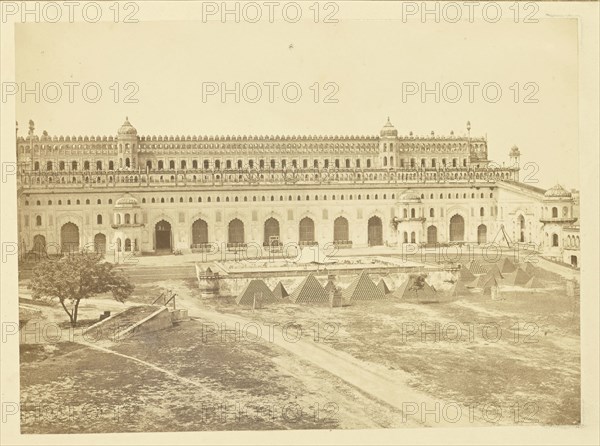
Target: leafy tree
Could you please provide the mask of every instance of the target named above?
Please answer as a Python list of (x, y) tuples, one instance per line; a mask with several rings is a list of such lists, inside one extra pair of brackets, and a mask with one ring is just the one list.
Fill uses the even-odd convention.
[(426, 274), (420, 274), (414, 276), (414, 279), (409, 289), (411, 291), (415, 292), (415, 294), (418, 298), (418, 295), (419, 291), (423, 290), (423, 289), (425, 285), (425, 280), (427, 276)]
[[(34, 268), (30, 286), (34, 300), (45, 297), (58, 299), (69, 318), (72, 326), (76, 327), (79, 305), (82, 300), (102, 293), (111, 292), (116, 301), (123, 302), (131, 295), (134, 287), (122, 273), (116, 269), (114, 264), (101, 261), (102, 256), (95, 253), (71, 254), (58, 260), (44, 260)], [(70, 311), (67, 303), (72, 307)]]

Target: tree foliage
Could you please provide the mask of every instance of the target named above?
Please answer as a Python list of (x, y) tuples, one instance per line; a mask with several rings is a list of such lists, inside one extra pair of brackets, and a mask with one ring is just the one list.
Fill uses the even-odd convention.
[(102, 256), (94, 253), (80, 253), (66, 256), (58, 260), (46, 260), (36, 265), (33, 271), (30, 288), (34, 299), (39, 299), (45, 297), (58, 299), (69, 318), (72, 326), (76, 326), (80, 301), (99, 294), (111, 292), (116, 301), (123, 302), (131, 295), (134, 287), (124, 275), (117, 269), (115, 264), (105, 262), (101, 262)]
[(409, 291), (414, 291), (417, 296), (419, 295), (419, 291), (423, 290), (425, 286), (427, 274), (419, 274), (414, 276), (413, 275), (413, 280), (411, 285), (410, 286)]

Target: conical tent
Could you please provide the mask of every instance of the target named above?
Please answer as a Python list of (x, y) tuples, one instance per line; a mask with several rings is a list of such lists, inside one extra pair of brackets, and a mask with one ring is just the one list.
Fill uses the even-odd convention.
[(391, 291), (390, 290), (383, 278), (382, 278), (377, 285), (377, 286), (384, 294), (385, 295), (390, 294)]
[(434, 289), (424, 280), (421, 288), (417, 290), (416, 277), (411, 275), (406, 281), (402, 283), (400, 287), (393, 293), (395, 297), (402, 299), (409, 299), (423, 301), (437, 301), (438, 298)]
[(328, 294), (329, 296), (329, 293), (336, 290), (337, 288), (333, 280), (329, 279), (331, 280), (328, 280), (324, 288)]
[(345, 301), (366, 300), (373, 300), (385, 298), (384, 292), (376, 286), (374, 282), (369, 277), (364, 269), (359, 276), (341, 293)]
[(472, 260), (467, 265), (470, 272), (475, 275), (485, 274), (488, 272), (488, 268), (479, 260)]
[(495, 277), (490, 276), (481, 287), (484, 294), (490, 294), (493, 287), (498, 287), (498, 283)]
[(311, 272), (294, 291), (289, 297), (290, 300), (295, 303), (329, 303), (329, 298), (328, 294)]
[(278, 299), (283, 299), (289, 296), (289, 294), (283, 285), (280, 281), (273, 290), (273, 295)]
[(466, 282), (470, 282), (476, 279), (475, 275), (468, 269), (463, 265), (459, 271), (458, 274), (458, 281)]
[(536, 274), (536, 267), (530, 262), (526, 262), (524, 270), (529, 274), (533, 276), (534, 275)]
[(489, 270), (486, 275), (488, 277), (493, 277), (497, 279), (501, 279), (504, 277), (500, 270), (496, 264), (494, 264)]
[(504, 277), (503, 283), (510, 285), (518, 286), (522, 286), (526, 284), (532, 277), (521, 268), (517, 268), (513, 273), (509, 274)]
[(513, 262), (508, 258), (506, 258), (508, 257), (504, 258), (500, 264), (500, 265), (499, 269), (502, 274), (510, 273), (514, 272), (517, 268)]
[(525, 288), (536, 289), (545, 288), (545, 284), (541, 280), (534, 276), (524, 285)]
[(452, 290), (451, 294), (453, 297), (463, 295), (469, 294), (470, 292), (466, 285), (467, 283), (460, 280), (455, 283), (455, 284)]
[(264, 281), (257, 279), (252, 279), (238, 296), (235, 302), (239, 305), (252, 306), (256, 304), (257, 306), (265, 304), (274, 303), (278, 302), (278, 301)]

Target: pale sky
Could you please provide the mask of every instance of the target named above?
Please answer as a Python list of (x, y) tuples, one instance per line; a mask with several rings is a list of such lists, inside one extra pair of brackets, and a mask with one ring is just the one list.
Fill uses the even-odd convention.
[[(408, 23), (374, 14), (371, 18), (367, 13), (360, 19), (342, 19), (339, 24), (310, 23), (203, 23), (199, 21), (158, 21), (133, 24), (28, 24), (16, 26), (16, 81), (31, 87), (34, 83), (97, 82), (102, 89), (102, 98), (97, 103), (87, 103), (76, 86), (74, 103), (69, 103), (67, 86), (63, 86), (63, 98), (56, 103), (36, 102), (31, 94), (24, 103), (17, 101), (17, 119), (23, 136), (29, 119), (35, 120), (37, 133), (47, 130), (50, 135), (115, 135), (126, 115), (141, 135), (280, 135), (285, 134), (376, 135), (389, 117), (401, 134), (464, 133), (468, 119), (472, 124), (472, 136), (487, 136), (490, 159), (508, 163), (508, 150), (515, 144), (522, 150), (522, 163), (535, 162), (539, 167), (534, 185), (549, 188), (558, 181), (569, 188), (579, 187), (577, 20), (545, 19), (536, 24), (491, 23)], [(218, 94), (202, 102), (202, 84), (214, 82), (232, 87), (234, 83), (297, 82), (303, 90), (298, 103), (287, 103), (281, 96), (281, 89), (275, 86), (276, 100), (271, 104), (267, 99), (268, 87), (263, 86), (263, 99), (255, 103), (235, 103), (232, 96), (223, 104)], [(462, 86), (463, 100), (435, 103), (431, 94), (423, 104), (418, 94), (402, 101), (402, 83), (415, 83), (436, 84), (475, 82), (500, 84), (503, 97), (496, 103), (485, 102), (480, 88), (476, 87), (474, 104), (467, 101), (468, 87)], [(338, 103), (313, 103), (313, 83), (336, 83)], [(121, 87), (121, 99), (115, 104), (111, 84), (133, 82), (139, 87), (137, 104), (122, 103), (126, 91)], [(536, 83), (538, 103), (523, 103), (526, 82)], [(517, 81), (521, 86), (521, 99), (515, 104), (511, 87)]]

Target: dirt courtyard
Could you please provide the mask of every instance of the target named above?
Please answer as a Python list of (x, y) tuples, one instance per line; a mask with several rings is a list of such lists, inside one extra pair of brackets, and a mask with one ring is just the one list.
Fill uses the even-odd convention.
[[(105, 345), (103, 350), (73, 342), (24, 342), (21, 347), (22, 429), (28, 433), (64, 432), (65, 423), (71, 432), (132, 432), (143, 431), (275, 429), (316, 429), (472, 425), (576, 425), (580, 423), (580, 352), (578, 296), (568, 298), (563, 282), (557, 277), (546, 290), (505, 292), (501, 301), (477, 294), (453, 298), (442, 290), (440, 303), (418, 304), (391, 297), (383, 301), (337, 308), (306, 306), (282, 303), (255, 310), (237, 306), (233, 297), (202, 296), (195, 279), (166, 279), (158, 277), (136, 282), (136, 290), (127, 305), (151, 302), (165, 288), (177, 293), (177, 307), (187, 308), (192, 320), (169, 329)], [(106, 297), (82, 303), (81, 320), (93, 319), (103, 309), (117, 310), (124, 307)], [(46, 320), (59, 320), (63, 315), (54, 307), (39, 306)], [(21, 298), (30, 305), (26, 291), (23, 286)], [(57, 427), (57, 417), (65, 422)]]

